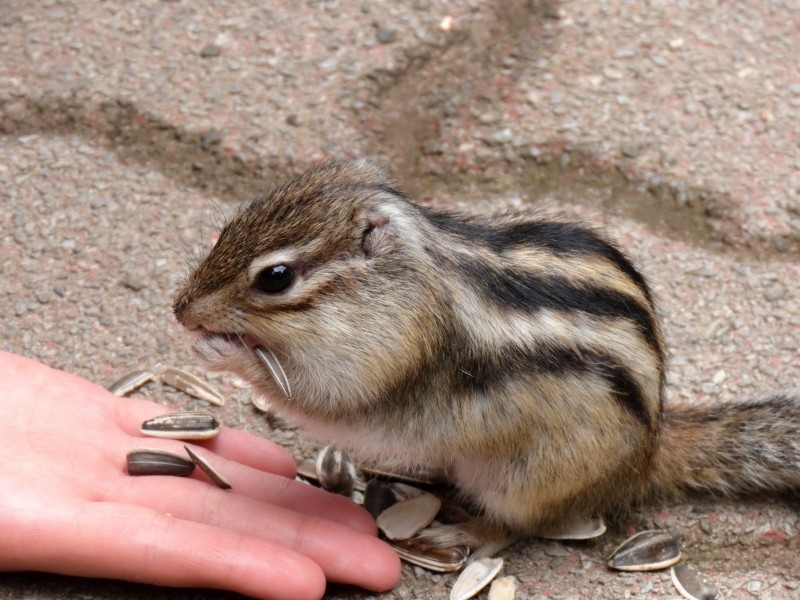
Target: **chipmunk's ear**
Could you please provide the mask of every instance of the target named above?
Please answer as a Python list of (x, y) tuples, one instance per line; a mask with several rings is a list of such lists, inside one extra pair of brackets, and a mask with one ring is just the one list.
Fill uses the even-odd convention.
[(366, 225), (363, 230), (361, 242), (361, 249), (365, 257), (371, 258), (380, 253), (381, 249), (385, 246), (388, 239), (387, 227), (390, 222), (390, 216), (379, 211), (370, 211), (366, 216)]

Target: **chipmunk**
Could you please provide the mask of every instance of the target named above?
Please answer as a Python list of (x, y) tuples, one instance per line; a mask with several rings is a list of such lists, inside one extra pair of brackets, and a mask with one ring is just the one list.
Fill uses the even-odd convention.
[(271, 399), (277, 410), (315, 436), (368, 461), (396, 469), (442, 471), (482, 512), (469, 522), (437, 528), (427, 535), (440, 544), (462, 543), (492, 554), (513, 540), (654, 496), (675, 496), (693, 489), (729, 494), (800, 488), (800, 395), (785, 393), (763, 400), (708, 407), (665, 405), (665, 349), (650, 287), (631, 261), (598, 231), (575, 221), (524, 212), (472, 217), (434, 210), (407, 199), (381, 169), (365, 161), (321, 165), (245, 205), (222, 230), (216, 245), (179, 290), (173, 304), (178, 321), (197, 336), (192, 349), (210, 369), (234, 371)]

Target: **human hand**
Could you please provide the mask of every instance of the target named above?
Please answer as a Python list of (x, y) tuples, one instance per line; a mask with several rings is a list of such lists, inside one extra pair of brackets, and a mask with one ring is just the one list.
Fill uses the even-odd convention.
[(218, 437), (197, 447), (204, 457), (216, 452), (213, 462), (233, 485), (233, 490), (222, 490), (202, 479), (159, 476), (131, 477), (125, 473), (125, 454), (132, 448), (146, 446), (182, 453), (182, 441), (140, 437), (140, 422), (168, 411), (165, 407), (140, 399), (120, 399), (88, 381), (16, 355), (0, 352), (0, 376), (6, 390), (0, 398), (0, 546), (0, 570), (33, 570), (92, 577), (114, 578), (168, 586), (196, 586), (227, 589), (258, 598), (320, 598), (327, 580), (350, 583), (373, 590), (386, 590), (398, 582), (400, 562), (389, 546), (376, 539), (373, 518), (349, 500), (292, 480), (296, 469), (291, 457), (275, 444), (244, 432), (223, 427)]

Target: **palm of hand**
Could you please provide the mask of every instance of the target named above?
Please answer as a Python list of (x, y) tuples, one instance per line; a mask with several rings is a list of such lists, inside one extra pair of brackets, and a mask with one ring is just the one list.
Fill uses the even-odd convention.
[(231, 492), (222, 490), (198, 478), (130, 477), (125, 473), (124, 456), (133, 447), (147, 446), (182, 452), (181, 441), (142, 438), (137, 430), (142, 421), (167, 410), (146, 400), (119, 399), (85, 380), (10, 354), (0, 353), (0, 373), (6, 384), (0, 423), (0, 490), (0, 570), (42, 570), (75, 575), (108, 577), (172, 586), (202, 586), (229, 589), (258, 598), (313, 598), (322, 596), (326, 579), (346, 582), (377, 590), (391, 587), (399, 576), (399, 564), (392, 550), (374, 538), (375, 528), (370, 516), (347, 500), (293, 481), (294, 463), (284, 451), (270, 442), (245, 433), (224, 428), (219, 436), (196, 451), (212, 458), (233, 485)]

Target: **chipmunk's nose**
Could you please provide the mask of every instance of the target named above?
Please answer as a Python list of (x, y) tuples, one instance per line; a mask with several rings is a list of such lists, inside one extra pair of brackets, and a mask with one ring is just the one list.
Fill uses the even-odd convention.
[(188, 330), (193, 331), (202, 327), (202, 322), (198, 315), (196, 310), (192, 310), (193, 303), (187, 294), (182, 289), (175, 297), (172, 308), (176, 319)]

